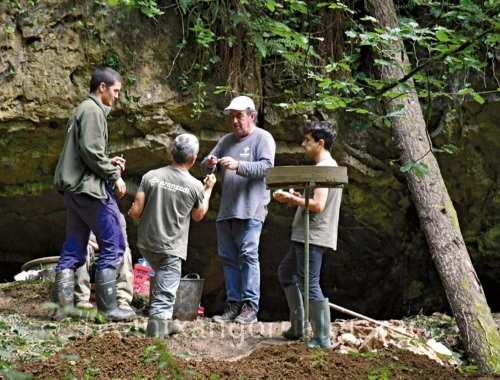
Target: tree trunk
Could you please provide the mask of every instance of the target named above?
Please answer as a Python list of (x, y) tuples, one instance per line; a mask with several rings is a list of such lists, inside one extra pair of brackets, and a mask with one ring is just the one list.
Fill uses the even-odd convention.
[[(444, 183), (437, 161), (430, 149), (423, 113), (416, 94), (412, 79), (406, 82), (413, 90), (405, 96), (393, 99), (384, 103), (387, 113), (395, 112), (399, 107), (404, 106), (404, 116), (392, 118), (392, 128), (394, 140), (403, 166), (408, 162), (421, 162), (428, 166), (429, 173), (420, 178), (412, 170), (407, 173), (407, 181), (431, 255), (439, 274), (459, 330), (460, 337), (469, 356), (475, 359), (480, 369), (489, 372), (500, 372), (500, 337), (493, 319), (482, 288), (472, 264), (460, 230), (457, 215)], [(399, 52), (389, 58), (393, 66), (382, 66), (379, 76), (386, 81), (397, 80), (403, 77), (410, 65), (401, 40), (397, 40), (389, 49)], [(379, 28), (393, 28), (397, 26), (397, 17), (394, 6), (393, 0), (370, 0), (366, 2), (369, 13), (379, 21)], [(402, 89), (393, 91), (403, 93)]]

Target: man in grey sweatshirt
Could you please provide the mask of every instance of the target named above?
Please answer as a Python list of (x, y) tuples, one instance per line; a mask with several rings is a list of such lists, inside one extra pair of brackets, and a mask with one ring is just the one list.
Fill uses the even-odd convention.
[(276, 146), (275, 142), (271, 134), (255, 125), (257, 114), (254, 102), (247, 96), (235, 97), (225, 110), (230, 116), (233, 132), (224, 136), (201, 164), (203, 173), (222, 172), (222, 196), (216, 224), (218, 244), (218, 253), (222, 261), (226, 286), (227, 306), (223, 314), (214, 317), (215, 322), (232, 322), (247, 324), (256, 322), (260, 296), (260, 272), (258, 248), (262, 227), (267, 214), (267, 205), (270, 200), (270, 194), (265, 185), (265, 176), (267, 169), (273, 166)]

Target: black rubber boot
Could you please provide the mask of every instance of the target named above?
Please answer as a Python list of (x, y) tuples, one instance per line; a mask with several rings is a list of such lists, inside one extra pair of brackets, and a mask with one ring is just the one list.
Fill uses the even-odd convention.
[(290, 321), (291, 325), (289, 329), (282, 332), (282, 336), (288, 339), (297, 340), (301, 338), (303, 334), (304, 320), (304, 308), (302, 295), (297, 285), (291, 285), (284, 289), (286, 297), (290, 312)]
[(65, 313), (65, 308), (74, 306), (74, 270), (70, 269), (66, 269), (56, 273), (53, 295), (53, 301), (60, 306), (55, 311), (52, 317), (53, 320), (60, 320), (71, 315)]
[(181, 330), (181, 326), (177, 323), (171, 320), (167, 320), (154, 318), (149, 318), (146, 330), (146, 336), (149, 337), (165, 338), (166, 337), (177, 333)]
[(323, 348), (331, 348), (330, 337), (330, 326), (331, 320), (329, 304), (329, 300), (327, 298), (321, 301), (309, 301), (310, 311), (310, 317), (311, 325), (314, 335), (313, 339), (308, 342), (308, 346), (312, 348), (320, 347)]
[(109, 268), (98, 272), (97, 271), (95, 276), (96, 290), (96, 298), (98, 311), (103, 315), (106, 321), (128, 321), (133, 320), (136, 315), (134, 311), (126, 311), (117, 307), (116, 292), (116, 269)]

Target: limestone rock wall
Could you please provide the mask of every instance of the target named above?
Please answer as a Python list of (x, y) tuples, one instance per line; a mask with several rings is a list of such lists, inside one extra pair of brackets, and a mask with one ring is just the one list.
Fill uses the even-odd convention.
[[(128, 15), (90, 0), (69, 1), (47, 0), (35, 6), (21, 1), (22, 9), (14, 9), (7, 1), (0, 6), (0, 85), (0, 280), (11, 280), (24, 262), (35, 258), (57, 255), (64, 239), (65, 211), (61, 197), (52, 187), (52, 177), (64, 139), (66, 121), (75, 107), (87, 95), (89, 78), (93, 68), (103, 63), (119, 66), (126, 82), (120, 100), (109, 121), (111, 154), (124, 154), (127, 161), (126, 181), (129, 193), (118, 203), (125, 213), (129, 208), (142, 175), (147, 171), (169, 163), (169, 143), (179, 132), (188, 131), (197, 135), (201, 144), (200, 158), (207, 154), (223, 134), (230, 131), (230, 124), (221, 112), (228, 100), (222, 95), (207, 94), (204, 110), (199, 118), (191, 117), (192, 95), (181, 90), (173, 64), (182, 30), (175, 12), (168, 12), (155, 21), (134, 13)], [(392, 162), (396, 158), (389, 128), (374, 126), (358, 133), (353, 127), (354, 121), (341, 115), (335, 119), (340, 135), (332, 153), (340, 165), (348, 167), (350, 182), (345, 188), (341, 211), (338, 251), (325, 256), (322, 277), (323, 290), (332, 302), (366, 315), (379, 318), (400, 316), (421, 311), (448, 310), (447, 302), (432, 262), (403, 176)], [(452, 111), (436, 115), (435, 142), (440, 145), (452, 143), (460, 148), (456, 155), (438, 155), (442, 172), (458, 212), (463, 233), (492, 308), (500, 311), (497, 294), (500, 283), (500, 226), (499, 157), (498, 98), (491, 94), (483, 106), (465, 102)], [(277, 278), (277, 267), (288, 247), (294, 208), (271, 202), (260, 245), (262, 282), (261, 319), (286, 318), (287, 308)], [(184, 266), (184, 273), (197, 272), (205, 279), (203, 303), (209, 315), (222, 309), (225, 295), (223, 275), (216, 248), (215, 218), (220, 200), (220, 187), (218, 183), (211, 201), (211, 210), (202, 222), (192, 224), (188, 259)], [(265, 101), (261, 109), (261, 125), (275, 136), (278, 145), (276, 165), (304, 164), (297, 131), (302, 120), (289, 116)], [(135, 259), (140, 257), (135, 245), (137, 227), (128, 219), (128, 232)], [(192, 174), (202, 177), (197, 164)]]

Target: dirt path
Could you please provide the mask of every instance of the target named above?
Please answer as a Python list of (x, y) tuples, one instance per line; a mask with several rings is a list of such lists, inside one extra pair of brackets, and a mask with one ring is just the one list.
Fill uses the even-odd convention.
[[(192, 322), (182, 322), (182, 333), (163, 341), (143, 337), (147, 319), (144, 315), (131, 323), (100, 324), (65, 320), (59, 323), (50, 322), (51, 311), (41, 306), (49, 299), (50, 290), (45, 282), (0, 284), (0, 355), (4, 363), (2, 373), (6, 375), (8, 366), (20, 372), (33, 374), (36, 378), (77, 379), (154, 379), (163, 376), (169, 378), (248, 379), (290, 379), (319, 378), (340, 379), (450, 379), (477, 378), (481, 375), (459, 359), (460, 349), (452, 319), (445, 316), (430, 318), (421, 316), (419, 320), (389, 322), (414, 335), (414, 339), (402, 336), (360, 320), (335, 321), (332, 325), (332, 350), (310, 350), (301, 342), (291, 343), (280, 337), (286, 322), (260, 323), (244, 326), (233, 324), (219, 325), (205, 317)], [(441, 341), (453, 349), (456, 359), (440, 358), (423, 343), (438, 332)]]

